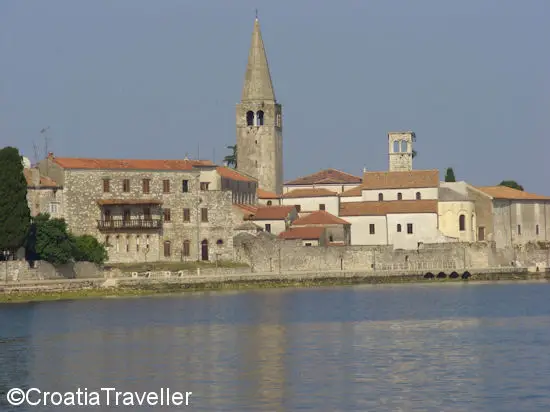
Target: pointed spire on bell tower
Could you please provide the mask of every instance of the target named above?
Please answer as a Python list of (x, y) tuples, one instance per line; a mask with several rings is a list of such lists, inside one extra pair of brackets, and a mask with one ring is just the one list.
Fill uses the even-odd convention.
[(257, 10), (249, 53), (241, 101), (276, 101), (264, 45), (262, 38), (257, 12)]

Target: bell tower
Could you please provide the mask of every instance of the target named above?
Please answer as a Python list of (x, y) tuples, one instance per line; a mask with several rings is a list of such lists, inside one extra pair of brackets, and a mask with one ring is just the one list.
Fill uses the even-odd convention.
[(415, 132), (409, 131), (407, 132), (392, 132), (388, 133), (389, 153), (389, 171), (411, 171), (413, 167), (412, 163), (413, 163), (414, 152), (412, 143), (416, 141)]
[(261, 34), (258, 18), (256, 16), (252, 36), (241, 99), (236, 111), (237, 155), (237, 170), (258, 179), (259, 188), (282, 195), (283, 176), (282, 143), (282, 107), (276, 100), (265, 49)]

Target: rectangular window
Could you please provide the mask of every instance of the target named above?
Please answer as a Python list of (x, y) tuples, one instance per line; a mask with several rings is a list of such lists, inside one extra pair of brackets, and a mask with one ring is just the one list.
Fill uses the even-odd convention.
[(369, 231), (371, 235), (375, 234), (375, 224), (370, 224), (369, 227)]
[(182, 183), (182, 192), (185, 193), (189, 192), (189, 181), (187, 180), (183, 180)]
[(208, 222), (208, 209), (206, 208), (201, 208), (201, 221), (204, 222)]
[(271, 233), (271, 224), (265, 224), (265, 231), (269, 233)]
[(164, 221), (166, 222), (170, 222), (171, 220), (171, 212), (169, 208), (165, 208), (163, 211)]
[(190, 256), (190, 241), (186, 240), (183, 243), (183, 256), (187, 257)]
[(397, 224), (397, 232), (401, 232), (402, 229), (401, 224)]
[(170, 193), (170, 180), (163, 180), (163, 193)]
[(539, 233), (539, 226), (537, 223), (536, 228), (536, 234), (538, 237)]
[(164, 257), (170, 257), (171, 255), (171, 245), (170, 241), (165, 241), (163, 246), (164, 252)]
[(110, 192), (110, 179), (103, 179), (103, 192), (106, 193)]
[(200, 185), (200, 190), (203, 191), (208, 191), (209, 189), (209, 182), (201, 182)]
[(123, 192), (129, 192), (130, 190), (130, 180), (128, 179), (124, 179), (123, 182), (122, 186)]
[(125, 222), (129, 222), (131, 219), (131, 211), (129, 209), (125, 209), (123, 212), (123, 221)]
[(409, 234), (413, 234), (413, 225), (412, 223), (408, 223), (407, 226), (407, 233)]
[(325, 204), (320, 204), (319, 206), (319, 210), (324, 211), (325, 209)]
[(104, 219), (107, 223), (108, 222), (112, 221), (112, 217), (111, 210), (107, 210), (109, 209), (105, 210), (104, 211)]
[(188, 208), (184, 208), (183, 211), (183, 221), (186, 222), (190, 222), (190, 209)]
[(52, 202), (50, 203), (49, 204), (49, 213), (50, 215), (55, 216), (58, 214), (58, 205), (60, 205), (56, 202)]
[(520, 226), (518, 223), (517, 228), (518, 235), (521, 235), (521, 224)]
[(308, 247), (312, 246), (312, 243), (305, 243), (305, 246)]
[(150, 193), (150, 179), (143, 179), (142, 183), (143, 189), (143, 193), (146, 194)]
[(144, 220), (150, 221), (151, 219), (151, 209), (149, 207), (145, 207), (143, 210), (143, 216)]

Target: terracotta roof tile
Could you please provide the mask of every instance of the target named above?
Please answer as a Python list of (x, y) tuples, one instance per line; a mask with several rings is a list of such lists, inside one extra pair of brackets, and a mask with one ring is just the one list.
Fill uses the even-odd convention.
[(389, 201), (379, 202), (375, 201), (349, 202), (341, 203), (340, 208), (340, 216), (383, 216), (389, 214), (414, 213), (438, 213), (438, 204), (437, 200), (404, 200), (400, 201)]
[(255, 206), (250, 205), (246, 204), (233, 204), (233, 208), (234, 207), (244, 215), (243, 217), (245, 220), (248, 219), (253, 216), (256, 212), (258, 208)]
[(295, 210), (295, 206), (261, 206), (257, 208), (257, 209), (254, 215), (250, 220), (282, 220), (288, 217), (292, 210)]
[(333, 224), (342, 225), (350, 224), (350, 223), (338, 217), (333, 215), (326, 211), (315, 211), (308, 215), (300, 218), (296, 220), (291, 224), (294, 226), (321, 225), (335, 225)]
[(324, 183), (347, 184), (361, 184), (361, 178), (339, 170), (333, 169), (326, 169), (315, 173), (286, 182), (285, 185), (308, 185)]
[(337, 196), (337, 193), (324, 188), (306, 188), (302, 189), (295, 189), (282, 195), (283, 198), (297, 198), (318, 197), (322, 197)]
[(278, 199), (281, 197), (275, 193), (271, 192), (258, 188), (257, 191), (257, 197), (260, 199)]
[(151, 205), (155, 204), (159, 205), (163, 203), (162, 200), (154, 199), (101, 199), (96, 202), (100, 205)]
[(479, 190), (483, 192), (496, 199), (521, 200), (550, 200), (549, 196), (540, 195), (526, 192), (505, 186), (488, 186), (486, 187), (475, 187)]
[(237, 181), (252, 182), (256, 182), (256, 180), (237, 171), (227, 167), (221, 166), (216, 168), (217, 171), (221, 177)]
[(362, 186), (357, 186), (357, 187), (350, 189), (339, 194), (340, 197), (358, 197), (362, 196), (362, 192), (363, 188)]
[(414, 171), (374, 172), (364, 172), (363, 179), (362, 188), (367, 190), (388, 189), (422, 188), (439, 187), (439, 170), (412, 170)]
[(52, 157), (51, 160), (56, 164), (66, 169), (120, 169), (143, 170), (192, 170), (194, 166), (214, 166), (213, 163), (207, 160), (157, 160), (135, 159), (110, 159), (88, 158), (72, 158)]
[[(40, 176), (40, 178), (39, 187), (48, 188), (56, 188), (60, 187), (60, 185), (52, 179), (46, 176)], [(32, 171), (29, 169), (24, 169), (24, 174), (27, 184), (30, 187), (35, 187), (32, 176)]]
[(319, 240), (323, 236), (325, 228), (321, 227), (300, 227), (296, 228), (292, 228), (284, 232), (280, 233), (278, 237), (282, 239), (286, 239), (289, 240), (293, 239), (314, 240)]

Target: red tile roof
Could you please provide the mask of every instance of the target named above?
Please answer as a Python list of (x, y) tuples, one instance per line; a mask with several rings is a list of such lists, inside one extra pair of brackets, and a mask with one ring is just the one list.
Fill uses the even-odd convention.
[(363, 188), (362, 186), (357, 186), (357, 187), (347, 190), (339, 194), (340, 197), (358, 197), (362, 196), (362, 192)]
[(63, 168), (68, 169), (120, 169), (143, 170), (192, 170), (194, 166), (215, 166), (210, 160), (157, 160), (135, 159), (110, 159), (88, 158), (74, 158), (52, 157), (50, 159), (56, 164)]
[(496, 199), (517, 200), (550, 200), (549, 196), (540, 195), (526, 192), (505, 186), (490, 186), (486, 187), (475, 187), (479, 190)]
[(325, 211), (316, 211), (308, 215), (300, 218), (296, 220), (291, 224), (294, 226), (320, 225), (346, 225), (351, 223), (344, 220)]
[(300, 227), (296, 228), (292, 228), (284, 232), (280, 233), (278, 237), (282, 239), (286, 239), (289, 240), (293, 239), (312, 240), (319, 240), (323, 235), (325, 229), (322, 227)]
[(221, 166), (216, 168), (217, 171), (221, 177), (237, 181), (252, 182), (256, 182), (256, 180), (237, 171), (227, 167)]
[(392, 172), (388, 171), (384, 172), (364, 172), (363, 179), (362, 188), (367, 190), (388, 189), (422, 188), (428, 188), (439, 187), (439, 170), (413, 170), (411, 171), (396, 171)]
[(251, 219), (254, 220), (282, 220), (288, 217), (289, 214), (294, 210), (295, 210), (295, 206), (261, 206), (257, 208), (257, 209), (254, 215)]
[[(56, 188), (60, 187), (60, 185), (52, 179), (46, 176), (40, 176), (40, 178), (39, 187), (48, 188)], [(27, 186), (31, 187), (35, 187), (32, 176), (32, 171), (29, 169), (24, 169), (24, 174), (27, 184)]]
[(275, 193), (271, 192), (258, 188), (257, 191), (257, 197), (260, 199), (278, 199), (281, 197)]
[(324, 188), (306, 188), (302, 189), (295, 189), (282, 195), (283, 198), (299, 198), (318, 197), (322, 197), (337, 196), (337, 193)]
[(243, 219), (246, 220), (250, 218), (256, 213), (257, 209), (257, 207), (251, 205), (245, 204), (233, 204), (233, 207), (237, 208), (238, 211), (243, 214)]
[(349, 202), (341, 203), (340, 208), (340, 216), (383, 216), (389, 214), (430, 213), (438, 213), (438, 204), (437, 200), (404, 200), (400, 201), (387, 201), (379, 202), (375, 201)]
[(361, 178), (339, 170), (333, 169), (326, 169), (312, 174), (289, 181), (284, 184), (287, 185), (298, 185), (327, 184), (358, 184), (362, 182)]
[(101, 199), (96, 202), (100, 205), (151, 205), (155, 204), (159, 205), (163, 203), (162, 200), (154, 199)]

